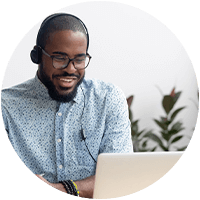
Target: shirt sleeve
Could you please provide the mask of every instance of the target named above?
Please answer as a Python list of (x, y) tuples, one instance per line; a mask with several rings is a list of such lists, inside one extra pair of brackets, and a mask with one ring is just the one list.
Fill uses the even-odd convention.
[(3, 101), (5, 100), (1, 99), (1, 107), (3, 120), (5, 129), (7, 132), (8, 134), (9, 132), (8, 124), (7, 117), (8, 113), (4, 105), (3, 106)]
[(127, 102), (125, 96), (119, 88), (115, 87), (107, 94), (106, 100), (107, 112), (107, 113), (105, 125), (105, 131), (100, 145), (100, 149), (99, 153), (129, 153), (133, 152), (133, 147), (131, 137), (131, 129), (128, 111), (128, 107)]

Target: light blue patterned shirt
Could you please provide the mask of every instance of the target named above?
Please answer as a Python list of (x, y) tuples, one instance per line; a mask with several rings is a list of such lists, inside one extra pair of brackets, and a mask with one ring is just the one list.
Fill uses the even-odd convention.
[[(95, 174), (96, 164), (90, 155), (86, 147), (85, 142), (96, 161), (99, 153), (120, 152), (133, 152), (131, 137), (130, 124), (128, 116), (128, 108), (125, 96), (116, 86), (93, 79), (85, 79), (81, 85), (82, 89), (78, 86), (78, 91), (76, 96), (72, 102), (66, 103), (60, 103), (51, 99), (45, 86), (40, 81), (36, 75), (33, 79), (11, 88), (2, 90), (2, 111), (4, 123), (10, 140), (16, 152), (29, 169), (35, 174), (45, 174), (44, 178), (53, 183), (68, 179), (80, 180)], [(85, 141), (82, 139), (81, 128), (83, 129), (86, 137)]]

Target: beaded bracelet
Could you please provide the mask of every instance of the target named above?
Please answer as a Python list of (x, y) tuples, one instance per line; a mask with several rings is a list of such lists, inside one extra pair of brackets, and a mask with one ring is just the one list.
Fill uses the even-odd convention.
[(59, 182), (63, 185), (67, 193), (73, 195), (73, 189), (65, 182), (63, 181)]
[(67, 193), (72, 195), (79, 196), (79, 191), (76, 184), (72, 181), (74, 180), (69, 180), (65, 181), (62, 181), (60, 182), (64, 187), (65, 188)]
[(65, 181), (62, 181), (66, 184), (66, 186), (67, 184), (70, 189), (72, 195), (74, 195), (74, 189), (72, 185), (71, 185), (69, 180)]
[(71, 181), (75, 187), (75, 188), (77, 195), (75, 196), (79, 196), (79, 191), (77, 186), (73, 180), (71, 180)]

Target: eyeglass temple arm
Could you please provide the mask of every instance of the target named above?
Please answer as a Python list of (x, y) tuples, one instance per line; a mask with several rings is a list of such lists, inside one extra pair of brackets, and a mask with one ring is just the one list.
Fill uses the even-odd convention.
[(42, 49), (42, 52), (49, 57), (51, 57), (49, 54)]

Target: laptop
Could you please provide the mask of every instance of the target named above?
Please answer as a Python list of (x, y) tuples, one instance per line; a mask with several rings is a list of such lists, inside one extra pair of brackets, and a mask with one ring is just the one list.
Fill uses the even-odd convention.
[(184, 152), (139, 152), (137, 153), (103, 153), (98, 156), (96, 172), (95, 183), (94, 189), (93, 198), (98, 199), (103, 199), (121, 197), (127, 195), (132, 194), (145, 188), (152, 184), (158, 180), (166, 174), (175, 164), (179, 159)]

